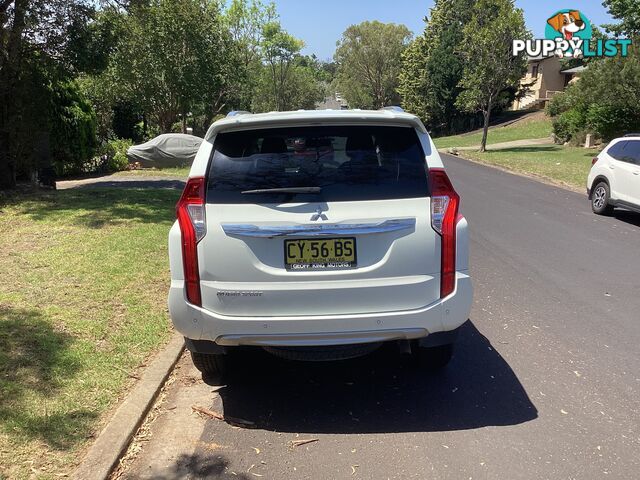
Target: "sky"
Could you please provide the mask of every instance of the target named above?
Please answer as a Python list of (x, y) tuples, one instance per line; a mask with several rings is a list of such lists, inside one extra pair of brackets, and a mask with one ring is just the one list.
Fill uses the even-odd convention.
[[(332, 58), (336, 43), (345, 29), (350, 25), (359, 23), (366, 20), (378, 20), (384, 22), (403, 23), (416, 35), (421, 33), (424, 28), (423, 19), (433, 5), (433, 0), (274, 0), (278, 11), (283, 28), (296, 37), (302, 39), (306, 44), (303, 54), (315, 54), (324, 61)], [(569, 8), (579, 10), (594, 24), (598, 25), (612, 21), (599, 0), (587, 0), (556, 3), (549, 0), (516, 0), (516, 5), (524, 10), (526, 24), (536, 38), (543, 38), (546, 19), (559, 9)]]

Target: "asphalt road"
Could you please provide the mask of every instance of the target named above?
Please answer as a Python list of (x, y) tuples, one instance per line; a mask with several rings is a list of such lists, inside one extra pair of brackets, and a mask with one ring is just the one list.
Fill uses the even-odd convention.
[[(129, 478), (196, 478), (335, 479), (339, 478), (520, 479), (563, 479), (640, 478), (640, 215), (623, 212), (609, 218), (592, 215), (586, 196), (444, 155), (447, 170), (462, 198), (462, 210), (471, 225), (471, 265), (476, 299), (469, 322), (463, 328), (456, 355), (446, 371), (432, 376), (415, 370), (391, 347), (365, 358), (337, 364), (288, 364), (258, 353), (242, 361), (234, 382), (220, 388), (204, 384), (186, 358), (182, 361), (138, 453), (120, 475)], [(191, 411), (196, 404), (251, 423), (253, 428), (233, 426), (219, 420), (202, 418)], [(292, 448), (291, 440), (318, 439), (312, 443)]]

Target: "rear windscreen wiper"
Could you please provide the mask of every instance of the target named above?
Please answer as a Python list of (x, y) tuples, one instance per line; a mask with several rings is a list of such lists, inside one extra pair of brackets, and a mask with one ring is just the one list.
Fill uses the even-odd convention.
[(308, 193), (317, 193), (321, 192), (321, 187), (285, 187), (283, 188), (275, 188), (259, 189), (242, 191), (241, 194), (249, 194), (278, 193), (291, 193), (295, 194), (297, 193), (301, 194)]

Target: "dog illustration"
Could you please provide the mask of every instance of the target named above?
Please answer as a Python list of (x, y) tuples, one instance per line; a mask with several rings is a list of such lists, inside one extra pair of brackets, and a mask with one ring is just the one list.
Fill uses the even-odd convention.
[[(564, 13), (558, 13), (547, 20), (547, 22), (553, 29), (562, 34), (564, 40), (569, 41), (573, 39), (574, 34), (586, 28), (586, 24), (582, 19), (579, 11), (574, 10)], [(578, 58), (582, 56), (582, 51), (579, 49), (575, 49), (573, 53), (574, 57)], [(559, 49), (555, 52), (559, 57), (563, 57), (564, 53)], [(571, 54), (567, 54), (567, 56), (571, 56)]]

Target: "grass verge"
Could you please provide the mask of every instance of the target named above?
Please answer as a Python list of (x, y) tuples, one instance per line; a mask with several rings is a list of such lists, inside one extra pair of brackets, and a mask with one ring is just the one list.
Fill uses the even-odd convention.
[(190, 165), (186, 167), (174, 167), (158, 169), (156, 168), (149, 168), (138, 170), (129, 170), (125, 171), (117, 172), (113, 175), (120, 176), (156, 176), (179, 177), (187, 177), (191, 168)]
[(170, 337), (170, 329), (166, 306), (166, 294), (168, 286), (167, 233), (173, 221), (175, 204), (180, 192), (166, 189), (103, 189), (90, 187), (46, 193), (26, 194), (16, 198), (0, 198), (0, 276), (0, 361), (0, 478), (57, 478), (72, 471), (79, 460), (83, 449), (105, 420), (108, 413), (135, 379), (137, 368)]
[[(531, 118), (526, 118), (506, 126), (500, 126), (490, 127), (487, 139), (487, 145), (517, 140), (549, 137), (552, 132), (551, 119), (542, 115), (537, 115)], [(433, 140), (437, 148), (441, 149), (453, 147), (466, 147), (478, 145), (481, 143), (482, 130), (470, 133), (445, 137), (434, 138)]]
[(540, 146), (519, 147), (490, 151), (482, 153), (475, 151), (464, 151), (462, 156), (488, 164), (502, 167), (516, 172), (538, 176), (557, 183), (565, 184), (578, 189), (583, 189), (591, 166), (591, 159), (597, 155), (597, 151), (581, 148), (556, 145), (538, 145)]

